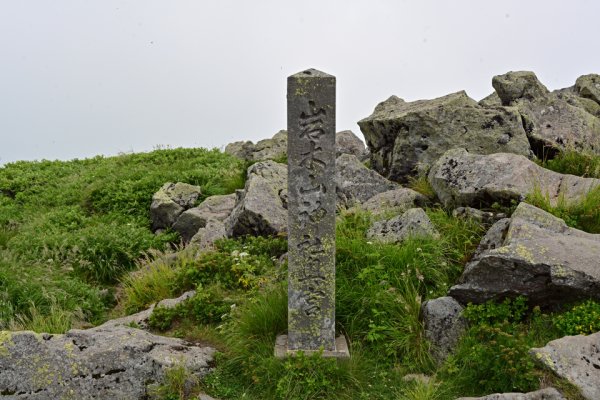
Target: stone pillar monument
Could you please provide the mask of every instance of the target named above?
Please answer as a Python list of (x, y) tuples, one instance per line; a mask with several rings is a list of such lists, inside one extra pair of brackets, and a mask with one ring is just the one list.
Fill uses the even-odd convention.
[(309, 69), (289, 77), (287, 97), (288, 111), (288, 335), (279, 337), (276, 346), (276, 356), (282, 357), (300, 350), (307, 353), (323, 350), (323, 355), (333, 357), (349, 357), (348, 348), (344, 337), (335, 338), (335, 224), (336, 200), (335, 167), (335, 77), (313, 69)]

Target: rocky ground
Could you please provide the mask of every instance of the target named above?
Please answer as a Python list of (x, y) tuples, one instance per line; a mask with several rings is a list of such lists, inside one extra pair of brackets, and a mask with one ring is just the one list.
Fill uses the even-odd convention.
[[(600, 76), (592, 75), (581, 76), (573, 87), (551, 92), (530, 72), (510, 72), (492, 79), (496, 92), (478, 103), (462, 92), (431, 100), (408, 102), (394, 96), (376, 106), (372, 115), (358, 122), (369, 148), (350, 131), (337, 133), (336, 185), (339, 209), (360, 209), (385, 216), (368, 230), (370, 240), (400, 244), (408, 235), (439, 235), (423, 210), (427, 197), (402, 185), (417, 177), (427, 180), (442, 205), (458, 214), (490, 223), (490, 228), (457, 283), (449, 289), (447, 296), (425, 302), (422, 307), (426, 336), (433, 344), (433, 357), (440, 363), (450, 354), (468, 324), (460, 313), (467, 304), (525, 296), (533, 306), (549, 309), (563, 303), (588, 299), (600, 300), (600, 235), (571, 228), (561, 219), (524, 201), (535, 189), (546, 195), (550, 204), (575, 202), (600, 185), (599, 179), (562, 174), (545, 169), (533, 160), (552, 156), (564, 150), (600, 154)], [(88, 398), (145, 398), (148, 385), (162, 380), (165, 369), (179, 361), (200, 378), (209, 372), (213, 362), (214, 348), (152, 334), (144, 330), (152, 309), (86, 330), (72, 330), (62, 336), (27, 332), (2, 333), (0, 337), (0, 397), (19, 399)], [(287, 227), (287, 202), (286, 131), (280, 131), (272, 138), (257, 143), (241, 142), (228, 145), (225, 151), (253, 163), (248, 169), (245, 188), (234, 194), (210, 197), (194, 207), (202, 188), (178, 182), (168, 182), (153, 195), (151, 210), (154, 231), (169, 229), (179, 232), (183, 242), (200, 253), (211, 249), (216, 239), (246, 235), (285, 235)], [(586, 399), (600, 399), (600, 333), (584, 336), (567, 336), (530, 351), (532, 359), (574, 384)], [(564, 399), (554, 387), (526, 394), (493, 394), (480, 399)], [(491, 205), (513, 206), (511, 214), (489, 212)], [(187, 294), (160, 306), (172, 307), (191, 296)]]

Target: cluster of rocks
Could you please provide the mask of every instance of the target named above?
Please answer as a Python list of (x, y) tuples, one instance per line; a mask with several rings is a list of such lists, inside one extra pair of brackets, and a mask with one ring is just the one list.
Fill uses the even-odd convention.
[(558, 150), (571, 149), (600, 154), (600, 104), (598, 96), (600, 76), (593, 74), (580, 77), (573, 87), (550, 92), (537, 78), (533, 72), (522, 71), (509, 73), (494, 77), (492, 81), (495, 92), (478, 103), (463, 92), (454, 93), (437, 99), (408, 102), (394, 96), (377, 105), (372, 115), (358, 122), (370, 151), (372, 167), (384, 176), (394, 181), (405, 183), (412, 176), (427, 173), (430, 166), (447, 150), (458, 147), (477, 154), (510, 153), (527, 157), (551, 158)]
[[(377, 106), (373, 115), (359, 122), (370, 150), (371, 170), (361, 162), (367, 153), (353, 134), (346, 132), (341, 137), (352, 145), (338, 146), (335, 181), (339, 208), (358, 207), (384, 218), (373, 223), (367, 234), (369, 240), (398, 244), (413, 235), (438, 237), (438, 233), (422, 208), (428, 201), (423, 195), (399, 185), (417, 175), (426, 176), (439, 201), (456, 215), (476, 219), (488, 225), (489, 229), (472, 260), (468, 263), (458, 283), (449, 289), (448, 296), (424, 302), (422, 309), (426, 337), (432, 342), (432, 356), (440, 363), (450, 354), (468, 325), (461, 313), (467, 303), (479, 303), (524, 295), (534, 305), (550, 308), (565, 302), (600, 297), (600, 236), (570, 228), (560, 219), (522, 201), (534, 191), (547, 198), (550, 204), (574, 203), (600, 184), (600, 180), (556, 173), (542, 168), (532, 160), (537, 156), (550, 157), (559, 150), (569, 149), (600, 154), (598, 75), (581, 77), (573, 88), (550, 92), (528, 71), (495, 76), (493, 83), (496, 93), (478, 103), (462, 92), (436, 99), (408, 103), (394, 96)], [(245, 188), (237, 192), (218, 222), (218, 228), (210, 229), (222, 236), (285, 234), (287, 225), (287, 167), (268, 159), (250, 166)], [(599, 335), (563, 338), (531, 353), (536, 359), (580, 387), (585, 398), (598, 398), (597, 387), (589, 377), (597, 378)], [(225, 150), (250, 162), (268, 158), (285, 159), (286, 134), (282, 130), (272, 138), (254, 145), (249, 142), (232, 144)], [(490, 399), (560, 399), (560, 393), (550, 388), (528, 394), (497, 394), (484, 397)], [(511, 216), (483, 210), (495, 204), (506, 205), (519, 204)], [(182, 223), (171, 225), (185, 238), (195, 234), (196, 226), (207, 225), (205, 219), (186, 232)], [(577, 347), (580, 361), (556, 349)], [(574, 376), (586, 376), (578, 381)]]
[[(230, 154), (243, 160), (255, 162), (257, 161), (272, 160), (280, 161), (287, 158), (287, 130), (281, 130), (270, 139), (265, 139), (260, 141), (255, 144), (250, 141), (241, 141), (230, 143), (225, 147), (224, 152)], [(358, 157), (362, 162), (369, 158), (369, 153), (364, 144), (351, 130), (341, 131), (336, 133), (336, 156), (343, 154), (350, 154)]]
[[(530, 304), (549, 309), (561, 303), (591, 298), (600, 300), (600, 236), (569, 228), (564, 221), (522, 201), (536, 191), (552, 204), (575, 202), (600, 184), (600, 180), (555, 173), (536, 165), (534, 157), (551, 157), (558, 151), (566, 149), (600, 154), (600, 75), (581, 76), (573, 87), (551, 92), (530, 72), (512, 72), (493, 78), (495, 93), (477, 103), (462, 92), (431, 100), (408, 102), (394, 96), (378, 105), (371, 116), (358, 122), (369, 149), (351, 131), (337, 133), (335, 181), (338, 207), (369, 210), (377, 219), (367, 233), (369, 240), (398, 244), (413, 235), (438, 237), (438, 233), (422, 208), (431, 200), (411, 189), (400, 186), (418, 175), (426, 178), (440, 202), (457, 216), (478, 219), (490, 228), (458, 281), (444, 297), (424, 302), (421, 310), (427, 338), (432, 342), (432, 356), (440, 364), (452, 351), (468, 325), (461, 312), (466, 304), (526, 295)], [(16, 399), (79, 398), (147, 398), (147, 385), (161, 381), (167, 369), (180, 364), (199, 377), (209, 372), (215, 350), (171, 338), (163, 338), (144, 331), (153, 308), (83, 331), (74, 329), (63, 335), (35, 334), (31, 332), (0, 333), (0, 395)], [(245, 187), (229, 195), (202, 198), (202, 188), (184, 183), (166, 183), (153, 197), (150, 212), (155, 233), (169, 228), (179, 233), (184, 243), (202, 250), (210, 249), (216, 239), (244, 235), (285, 235), (287, 230), (287, 165), (278, 161), (286, 160), (287, 133), (281, 130), (273, 138), (257, 142), (237, 142), (226, 146), (226, 152), (253, 163), (248, 169)], [(535, 360), (576, 385), (586, 399), (600, 399), (600, 334), (560, 338), (530, 353)], [(556, 389), (548, 388), (536, 392), (493, 394), (480, 399), (564, 399)], [(518, 205), (512, 215), (487, 211), (492, 204)], [(172, 307), (194, 295), (192, 291), (179, 298), (160, 302), (160, 307)], [(373, 170), (364, 166), (369, 157)]]
[[(154, 231), (170, 228), (179, 233), (184, 243), (198, 247), (202, 250), (209, 249), (216, 239), (246, 235), (285, 235), (287, 231), (287, 190), (288, 178), (287, 165), (269, 159), (255, 163), (248, 167), (245, 187), (230, 195), (208, 197), (197, 206), (193, 206), (201, 194), (201, 188), (183, 183), (166, 183), (153, 197), (150, 212)], [(336, 149), (337, 156), (335, 177), (338, 208), (360, 207), (377, 213), (387, 210), (403, 211), (412, 207), (424, 205), (428, 199), (411, 189), (403, 188), (383, 177), (378, 173), (366, 167), (357, 154), (364, 158), (365, 148), (361, 140), (348, 130), (338, 134)], [(260, 157), (270, 155), (280, 159), (281, 154), (276, 151), (286, 131), (280, 131), (269, 143), (276, 143), (272, 152), (261, 140)], [(228, 147), (230, 152), (241, 147), (240, 143)], [(246, 155), (255, 153), (240, 154), (250, 160), (255, 158)], [(250, 144), (244, 144), (246, 149), (250, 148)]]

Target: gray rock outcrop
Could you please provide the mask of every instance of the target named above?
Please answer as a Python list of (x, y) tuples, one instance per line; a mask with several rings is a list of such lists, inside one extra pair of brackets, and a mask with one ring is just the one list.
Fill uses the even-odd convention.
[(395, 96), (377, 105), (372, 115), (358, 122), (371, 153), (372, 167), (381, 174), (391, 180), (403, 183), (407, 182), (409, 177), (427, 172), (428, 167), (447, 150), (457, 147), (463, 147), (475, 153), (486, 154), (502, 152), (519, 154), (525, 156), (530, 156), (530, 145), (518, 112), (510, 108), (486, 108), (481, 106), (463, 91), (435, 99), (407, 102)]
[(559, 391), (554, 388), (549, 387), (537, 391), (526, 393), (501, 393), (491, 394), (486, 396), (480, 397), (462, 397), (455, 400), (566, 400)]
[(438, 237), (439, 234), (431, 222), (424, 210), (420, 208), (411, 208), (402, 214), (391, 219), (382, 221), (375, 221), (367, 233), (367, 237), (383, 243), (400, 243), (412, 236), (429, 236)]
[(372, 197), (360, 205), (360, 209), (367, 211), (375, 215), (391, 212), (402, 213), (411, 208), (420, 207), (424, 206), (427, 202), (427, 198), (414, 190), (407, 188), (399, 188), (377, 194)]
[(349, 130), (345, 130), (336, 133), (336, 158), (343, 154), (348, 154), (356, 156), (359, 160), (363, 161), (367, 159), (368, 153), (366, 150), (365, 145), (353, 132)]
[[(449, 294), (463, 304), (471, 302), (477, 304), (490, 300), (500, 300), (507, 297), (527, 296), (529, 304), (550, 308), (558, 304), (590, 298), (600, 299), (600, 234), (591, 234), (568, 227), (563, 221), (542, 210), (525, 203), (520, 203), (514, 212), (508, 224), (503, 220), (493, 227), (494, 231), (486, 236), (487, 243), (482, 245), (472, 261), (465, 268), (459, 284), (450, 288)], [(506, 223), (506, 230), (501, 232), (502, 225)]]
[(442, 363), (455, 348), (462, 334), (466, 331), (467, 325), (467, 321), (462, 315), (463, 307), (452, 297), (448, 296), (426, 301), (421, 305), (421, 312), (423, 320), (425, 337), (431, 342), (431, 354), (433, 358), (438, 364)]
[(338, 198), (338, 206), (342, 205), (346, 207), (350, 207), (364, 202), (376, 195), (400, 187), (395, 183), (390, 181), (383, 177), (375, 171), (368, 168), (359, 161), (357, 157), (349, 154), (343, 154), (336, 159), (336, 174), (335, 179)]
[(157, 336), (145, 331), (119, 325), (82, 330), (72, 330), (63, 335), (39, 334), (30, 331), (10, 332), (0, 332), (0, 391), (6, 398), (35, 400), (74, 399), (147, 399), (147, 386), (162, 380), (167, 369), (181, 365), (199, 378), (209, 372), (215, 349), (196, 346), (179, 339)]
[(225, 220), (231, 213), (236, 203), (236, 194), (220, 195), (208, 197), (198, 206), (187, 210), (180, 215), (172, 228), (179, 233), (184, 243), (188, 243), (193, 236), (197, 233), (199, 229), (205, 227), (210, 220), (221, 221)]
[(253, 235), (275, 235), (287, 232), (287, 211), (286, 207), (287, 187), (287, 166), (273, 161), (267, 161), (259, 162), (249, 167), (247, 173), (247, 180), (243, 192), (238, 190), (236, 204), (229, 217), (224, 220), (225, 229), (228, 236)]
[(581, 76), (577, 79), (575, 84), (575, 88), (579, 96), (590, 99), (599, 104), (600, 104), (600, 75), (596, 74), (590, 74)]
[(170, 228), (175, 222), (181, 213), (192, 207), (199, 197), (201, 193), (200, 187), (181, 182), (175, 183), (167, 182), (153, 196), (150, 211), (153, 230)]
[(600, 185), (600, 179), (584, 178), (571, 175), (561, 174), (542, 168), (525, 157), (508, 153), (500, 153), (488, 155), (471, 154), (464, 149), (453, 149), (445, 153), (432, 167), (428, 177), (429, 181), (441, 202), (448, 207), (469, 206), (477, 208), (495, 203), (510, 205), (511, 201), (520, 201), (537, 189), (544, 195), (548, 195), (551, 204), (556, 204), (562, 195), (567, 202), (573, 202), (580, 199), (593, 188)]
[[(571, 104), (565, 99), (555, 93), (551, 93), (537, 78), (533, 72), (525, 71), (518, 71), (496, 76), (491, 81), (504, 106), (515, 107), (521, 115), (522, 121), (533, 150), (539, 158), (551, 156), (559, 150), (572, 149), (600, 154), (600, 120), (585, 109)], [(593, 97), (594, 79), (589, 76), (578, 79), (580, 92)]]
[(223, 151), (226, 153), (247, 161), (259, 161), (271, 159), (281, 159), (285, 157), (287, 153), (287, 131), (281, 130), (275, 134), (272, 138), (261, 140), (255, 144), (250, 141), (240, 141), (228, 144)]
[(550, 342), (543, 348), (534, 348), (530, 352), (534, 359), (559, 376), (566, 379), (578, 388), (583, 396), (587, 399), (592, 400), (600, 399), (600, 332), (586, 336), (581, 335), (564, 337)]
[(227, 237), (227, 233), (226, 228), (223, 222), (216, 220), (209, 220), (205, 227), (200, 228), (197, 232), (191, 239), (189, 244), (193, 247), (197, 248), (200, 252), (209, 250), (214, 249), (214, 245), (217, 240), (222, 239)]
[(549, 94), (549, 90), (539, 81), (534, 73), (529, 71), (522, 71), (512, 72), (512, 71), (502, 75), (494, 76), (492, 80), (492, 84), (498, 96), (501, 100), (503, 105), (509, 106), (518, 100), (527, 100), (531, 101)]

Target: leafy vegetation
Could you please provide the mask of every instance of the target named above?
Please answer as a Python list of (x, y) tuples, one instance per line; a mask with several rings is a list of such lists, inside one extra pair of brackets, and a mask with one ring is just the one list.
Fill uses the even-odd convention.
[[(166, 181), (181, 181), (201, 186), (203, 198), (209, 195), (230, 193), (244, 184), (244, 164), (216, 150), (192, 149), (175, 149), (105, 158), (99, 157), (85, 160), (61, 161), (17, 162), (0, 168), (0, 327), (8, 327), (13, 319), (23, 322), (52, 315), (52, 310), (60, 309), (91, 322), (98, 322), (112, 302), (103, 287), (110, 287), (127, 271), (133, 269), (138, 259), (150, 249), (165, 250), (178, 236), (170, 231), (156, 236), (149, 229), (149, 208), (152, 196)], [(64, 330), (68, 323), (51, 331)]]
[(585, 335), (600, 331), (600, 303), (588, 299), (587, 301), (575, 306), (570, 310), (561, 315), (558, 315), (554, 320), (554, 325), (565, 335)]
[[(173, 308), (157, 307), (148, 322), (154, 331), (196, 342), (210, 343), (219, 350), (214, 371), (199, 383), (180, 365), (166, 372), (165, 381), (151, 388), (152, 397), (168, 400), (194, 398), (201, 389), (220, 399), (382, 399), (445, 400), (467, 395), (478, 396), (494, 392), (533, 390), (548, 382), (578, 399), (572, 387), (532, 363), (527, 351), (565, 334), (588, 334), (600, 330), (600, 304), (590, 300), (551, 315), (529, 306), (524, 298), (469, 306), (464, 313), (470, 324), (456, 350), (443, 365), (436, 365), (431, 358), (420, 315), (422, 302), (445, 295), (461, 274), (486, 229), (474, 220), (452, 217), (451, 212), (434, 205), (426, 210), (441, 238), (412, 237), (399, 246), (368, 241), (365, 234), (374, 217), (359, 211), (343, 211), (337, 220), (336, 261), (336, 331), (349, 340), (352, 359), (339, 361), (302, 354), (282, 360), (273, 358), (275, 337), (287, 331), (286, 237), (249, 237), (220, 240), (214, 251), (200, 254), (178, 247), (175, 233), (151, 234), (148, 213), (151, 196), (166, 181), (181, 181), (202, 186), (203, 197), (228, 193), (243, 186), (246, 165), (216, 151), (176, 149), (126, 156), (58, 162), (13, 163), (0, 170), (0, 327), (55, 332), (100, 322), (109, 308), (115, 316), (140, 311), (165, 298), (176, 297), (193, 288), (197, 294)], [(529, 201), (590, 232), (600, 232), (600, 193), (592, 192), (577, 205), (552, 204), (540, 193), (530, 196)], [(547, 168), (567, 169), (585, 176), (597, 176), (597, 158), (575, 159), (573, 154), (547, 162)], [(410, 183), (433, 202), (436, 196), (423, 178)], [(425, 378), (405, 380), (408, 374)]]

